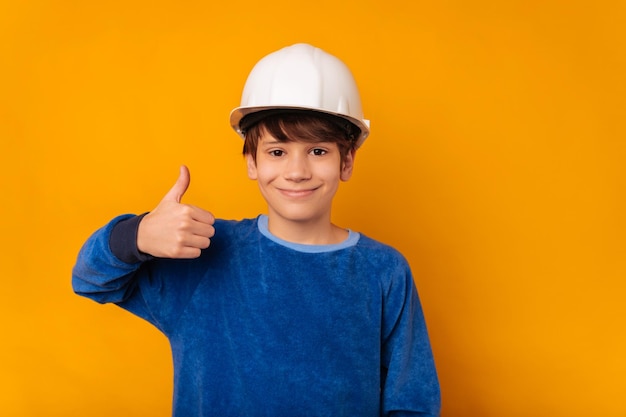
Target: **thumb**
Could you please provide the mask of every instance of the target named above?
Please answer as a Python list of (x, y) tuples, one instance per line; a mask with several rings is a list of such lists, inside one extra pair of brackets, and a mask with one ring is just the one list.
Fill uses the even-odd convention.
[(180, 173), (178, 178), (176, 182), (172, 188), (168, 192), (165, 196), (162, 201), (174, 201), (178, 203), (181, 201), (183, 196), (187, 190), (189, 186), (190, 182), (190, 173), (188, 168), (183, 164), (180, 168)]

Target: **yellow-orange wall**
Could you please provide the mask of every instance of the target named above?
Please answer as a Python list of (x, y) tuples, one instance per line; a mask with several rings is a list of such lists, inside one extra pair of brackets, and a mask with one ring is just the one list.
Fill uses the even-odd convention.
[(241, 0), (237, 2), (125, 0), (103, 1), (1, 0), (0, 9), (0, 415), (7, 417), (38, 416), (169, 416), (171, 403), (172, 373), (167, 340), (147, 324), (113, 306), (101, 306), (72, 294), (69, 277), (78, 248), (91, 232), (119, 213), (149, 211), (173, 183), (183, 162), (191, 168), (192, 186), (184, 199), (229, 219), (253, 216), (265, 208), (254, 184), (246, 178), (239, 141), (227, 124), (229, 111), (236, 105), (248, 70), (264, 54), (294, 42), (310, 42), (340, 56), (350, 65), (360, 85), (366, 116), (372, 120), (372, 134), (358, 155), (355, 176), (340, 190), (334, 215), (336, 222), (397, 246), (410, 260), (423, 302), (442, 385), (444, 417), (626, 417), (626, 172), (626, 29), (624, 1), (362, 1), (318, 0), (309, 2)]

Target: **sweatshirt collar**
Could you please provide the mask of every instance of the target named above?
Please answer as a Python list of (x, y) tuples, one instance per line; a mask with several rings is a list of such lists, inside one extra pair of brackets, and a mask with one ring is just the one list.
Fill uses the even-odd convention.
[(345, 240), (339, 243), (335, 244), (322, 245), (304, 244), (295, 243), (284, 240), (277, 237), (270, 232), (268, 226), (268, 217), (264, 214), (258, 215), (257, 223), (260, 233), (272, 241), (280, 245), (299, 252), (310, 253), (320, 253), (336, 251), (351, 247), (356, 245), (360, 237), (359, 233), (348, 229), (349, 235)]

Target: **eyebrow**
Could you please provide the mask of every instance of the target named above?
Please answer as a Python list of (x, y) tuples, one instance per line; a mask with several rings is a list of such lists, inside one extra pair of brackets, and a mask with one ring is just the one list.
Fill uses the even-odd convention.
[(264, 145), (273, 145), (278, 144), (285, 143), (285, 142), (277, 140), (264, 140), (259, 143), (261, 146)]
[(264, 140), (260, 141), (258, 146), (271, 146), (275, 145), (280, 144), (280, 145), (293, 142), (294, 143), (300, 142), (303, 143), (316, 146), (321, 145), (327, 145), (325, 146), (331, 145), (336, 142), (330, 141), (322, 141), (310, 142), (296, 141), (298, 140), (283, 141), (276, 139), (272, 140)]

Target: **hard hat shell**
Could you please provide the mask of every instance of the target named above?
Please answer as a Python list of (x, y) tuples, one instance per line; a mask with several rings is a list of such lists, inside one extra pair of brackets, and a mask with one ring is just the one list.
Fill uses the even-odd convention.
[(369, 120), (364, 119), (359, 92), (354, 78), (348, 67), (336, 57), (311, 45), (301, 43), (283, 48), (264, 57), (255, 65), (248, 77), (243, 90), (240, 107), (235, 108), (230, 115), (231, 126), (241, 137), (245, 137), (245, 132), (241, 124), (243, 117), (268, 110), (277, 111), (302, 110), (319, 112), (341, 118), (357, 126), (362, 133), (356, 140), (356, 148), (360, 146), (369, 134)]

